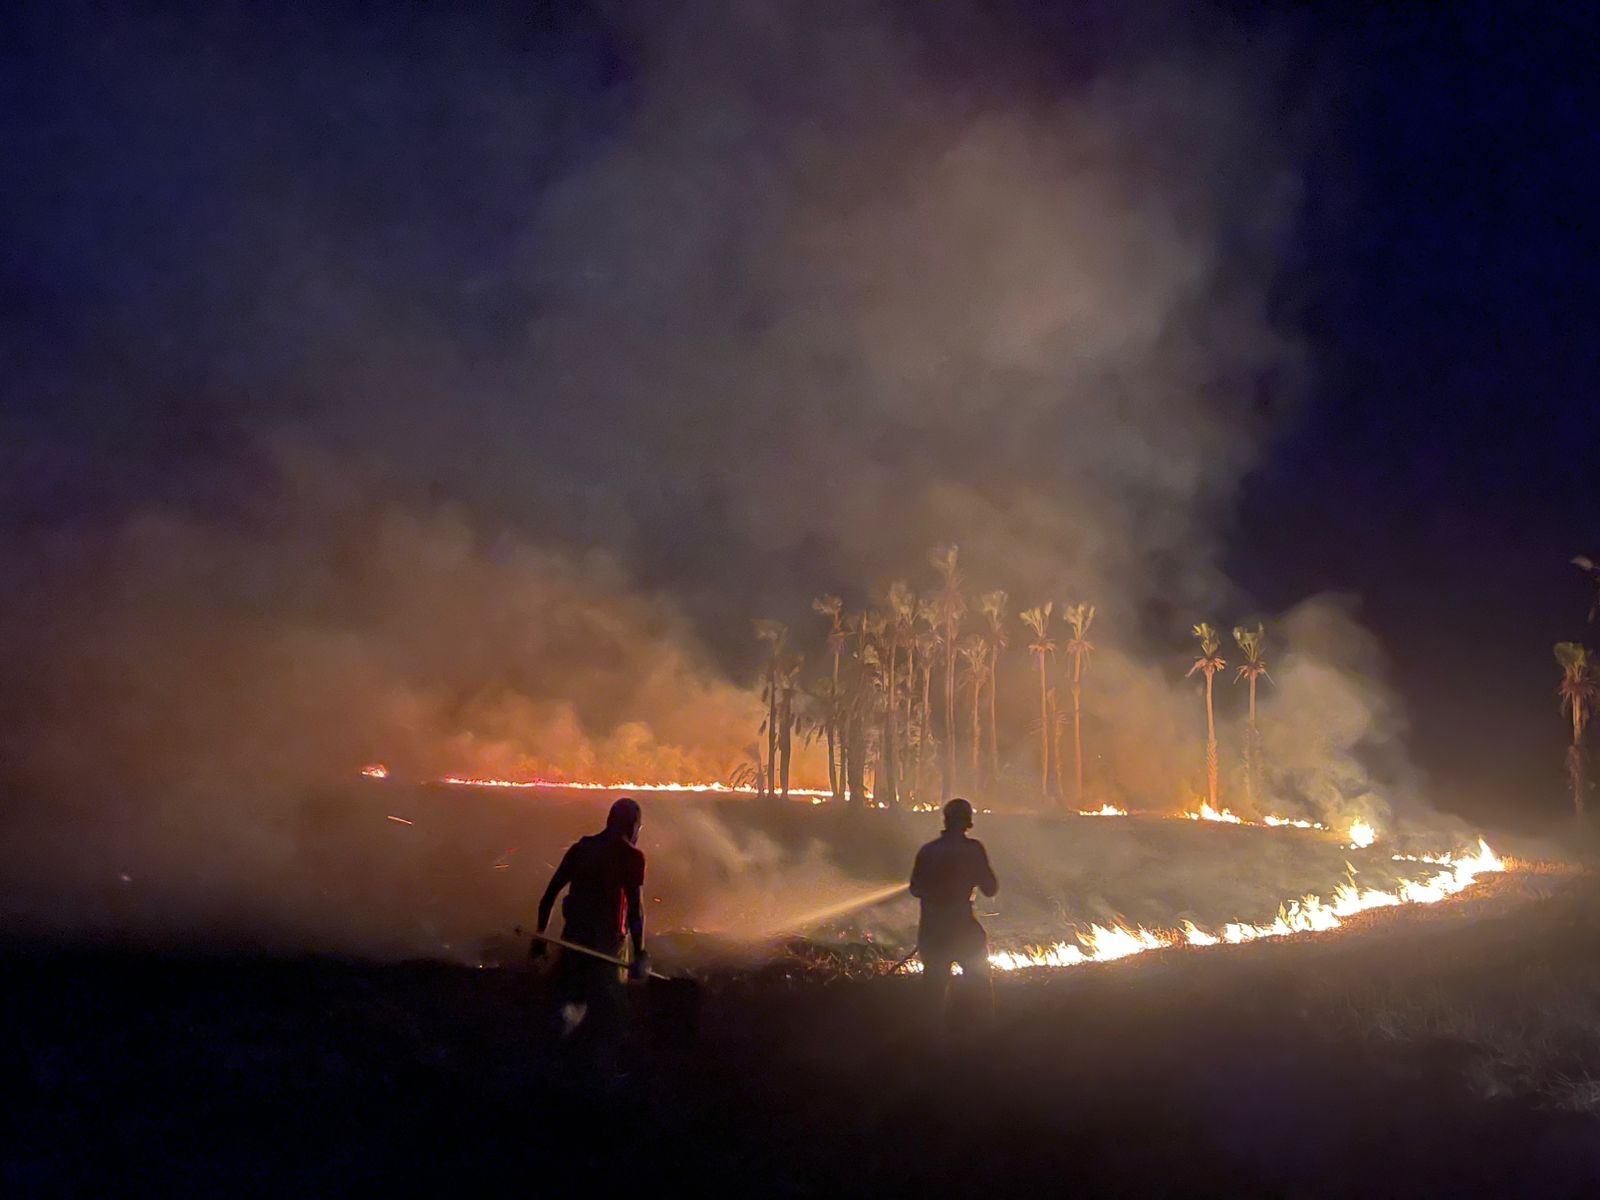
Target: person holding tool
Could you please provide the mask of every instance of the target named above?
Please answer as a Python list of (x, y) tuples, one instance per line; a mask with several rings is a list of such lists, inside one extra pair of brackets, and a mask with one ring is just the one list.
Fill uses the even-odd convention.
[(964, 988), (972, 992), (975, 1003), (987, 1014), (993, 1008), (986, 932), (972, 910), (974, 888), (991, 898), (998, 892), (998, 883), (983, 844), (967, 835), (973, 824), (973, 806), (965, 799), (956, 797), (943, 808), (944, 828), (939, 837), (923, 845), (915, 859), (909, 882), (910, 894), (922, 901), (917, 945), (928, 987), (939, 1010), (943, 1010), (953, 962), (961, 966)]
[(642, 823), (641, 806), (630, 797), (621, 797), (612, 805), (602, 832), (581, 838), (566, 851), (539, 902), (537, 931), (530, 947), (530, 957), (536, 960), (547, 954), (549, 942), (545, 932), (557, 897), (564, 888), (562, 941), (594, 954), (562, 952), (554, 974), (551, 988), (569, 1034), (582, 1022), (590, 1034), (603, 1037), (617, 1024), (620, 1007), (618, 968), (615, 963), (623, 949), (625, 932), (632, 944), (632, 957), (627, 969), (630, 980), (644, 980), (651, 974), (644, 944), (644, 920), (641, 893), (645, 871), (645, 855), (636, 846)]

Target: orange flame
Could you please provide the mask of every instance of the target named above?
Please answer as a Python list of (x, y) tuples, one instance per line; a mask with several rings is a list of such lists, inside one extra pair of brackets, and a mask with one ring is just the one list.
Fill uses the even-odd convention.
[(1200, 947), (1248, 942), (1264, 938), (1327, 932), (1339, 928), (1348, 917), (1372, 909), (1413, 904), (1434, 904), (1466, 890), (1483, 874), (1505, 871), (1505, 864), (1480, 837), (1476, 851), (1465, 855), (1394, 856), (1396, 861), (1419, 861), (1447, 867), (1430, 878), (1402, 881), (1394, 890), (1360, 889), (1350, 880), (1335, 889), (1331, 904), (1312, 893), (1282, 906), (1273, 922), (1255, 924), (1231, 921), (1215, 932), (1204, 931), (1188, 920), (1178, 930), (1157, 930), (1141, 927), (1091, 925), (1088, 931), (1076, 934), (1077, 945), (1065, 942), (990, 953), (992, 968), (1005, 971), (1044, 967), (1065, 967), (1113, 960), (1148, 951), (1183, 945)]
[[(1202, 801), (1198, 809), (1179, 814), (1179, 818), (1195, 821), (1206, 821), (1262, 827), (1289, 828), (1330, 832), (1329, 827), (1321, 823), (1299, 818), (1290, 818), (1267, 814), (1258, 822), (1242, 818), (1225, 807), (1219, 810), (1214, 808), (1207, 802)], [(1363, 849), (1371, 846), (1377, 838), (1377, 830), (1365, 820), (1357, 819), (1349, 829), (1351, 848)]]
[(1328, 826), (1321, 823), (1303, 819), (1289, 818), (1271, 815), (1267, 815), (1262, 818), (1262, 823), (1269, 827), (1289, 827), (1299, 829), (1312, 829), (1322, 831), (1328, 831)]

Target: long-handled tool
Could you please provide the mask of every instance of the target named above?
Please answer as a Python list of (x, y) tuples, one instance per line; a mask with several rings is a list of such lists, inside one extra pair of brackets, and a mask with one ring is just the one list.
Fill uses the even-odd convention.
[[(544, 933), (524, 929), (519, 926), (514, 929), (515, 934), (529, 936), (537, 940), (572, 951), (626, 970), (631, 965), (624, 959)], [(671, 978), (652, 969), (648, 971), (648, 978), (667, 981)]]
[[(653, 1035), (661, 1044), (682, 1046), (692, 1042), (698, 1030), (701, 995), (699, 982), (693, 978), (667, 976), (649, 969), (645, 981), (646, 1006)], [(625, 969), (630, 965), (623, 959), (550, 935), (518, 927), (514, 931), (519, 935), (527, 935), (539, 941)]]

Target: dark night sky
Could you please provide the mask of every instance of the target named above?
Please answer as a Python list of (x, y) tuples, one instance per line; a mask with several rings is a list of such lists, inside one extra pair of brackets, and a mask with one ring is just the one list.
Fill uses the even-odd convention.
[(1397, 6), (1316, 29), (1337, 55), (1341, 99), (1331, 135), (1311, 158), (1313, 199), (1302, 234), (1307, 287), (1305, 328), (1317, 361), (1311, 403), (1246, 484), (1230, 556), (1234, 572), (1265, 598), (1336, 587), (1360, 594), (1364, 620), (1383, 639), (1410, 705), (1416, 754), (1440, 782), (1440, 803), (1473, 813), (1552, 805), (1562, 731), (1554, 719), (1552, 642), (1580, 636), (1588, 595), (1568, 559), (1600, 538), (1600, 408), (1595, 404), (1596, 344), (1590, 332), (1600, 307), (1596, 213), (1600, 179), (1593, 127), (1598, 85), (1585, 63), (1593, 25), (1554, 6), (1515, 19), (1495, 5)]
[[(465, 363), (492, 356), (534, 296), (495, 264), (515, 252), (530, 199), (605, 144), (630, 99), (632, 49), (594, 12), (576, 3), (501, 7), (473, 16), (372, 5), (290, 5), (272, 22), (247, 5), (153, 6), (145, 17), (109, 19), (76, 5), (21, 5), (0, 53), (0, 424), (6, 440), (4, 494), (13, 527), (75, 519), (152, 498), (208, 501), (216, 473), (248, 462), (244, 421), (315, 410), (317, 372), (358, 370), (360, 334), (380, 321), (390, 333), (427, 326), (452, 280), (447, 327)], [(1286, 110), (1294, 112), (1305, 196), (1274, 302), (1305, 340), (1308, 391), (1246, 479), (1228, 524), (1227, 571), (1269, 609), (1317, 591), (1351, 592), (1387, 650), (1413, 722), (1413, 746), (1442, 806), (1470, 816), (1559, 812), (1563, 797), (1552, 641), (1581, 634), (1588, 596), (1568, 557), (1600, 550), (1600, 412), (1595, 403), (1599, 187), (1592, 29), (1578, 6), (1547, 5), (1513, 17), (1496, 4), (1321, 6), (1289, 16), (1239, 4), (1214, 9), (1215, 23), (1272, 42)], [(1058, 5), (991, 4), (992, 15), (1070, 78), (1104, 41), (1107, 5), (1063, 16)], [(423, 147), (428, 166), (406, 189), (373, 164), (404, 159)], [(346, 279), (392, 298), (380, 314), (348, 302)], [(335, 278), (302, 276), (308, 242)], [(317, 224), (302, 224), (309, 188), (316, 192)]]

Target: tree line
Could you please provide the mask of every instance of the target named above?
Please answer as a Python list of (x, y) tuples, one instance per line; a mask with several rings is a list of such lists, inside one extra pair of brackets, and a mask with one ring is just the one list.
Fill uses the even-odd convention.
[[(795, 744), (825, 742), (829, 791), (835, 800), (886, 807), (943, 803), (961, 789), (996, 793), (1001, 773), (996, 702), (1000, 661), (1011, 649), (1011, 622), (1018, 619), (1030, 635), (1025, 649), (1037, 671), (1037, 795), (1048, 805), (1085, 808), (1084, 692), (1094, 649), (1090, 636), (1098, 611), (1092, 603), (1042, 604), (1015, 611), (1005, 589), (969, 593), (955, 545), (936, 547), (928, 557), (937, 581), (921, 594), (904, 581), (891, 582), (878, 602), (850, 612), (837, 595), (818, 596), (810, 607), (827, 624), (825, 669), (809, 682), (802, 682), (803, 657), (785, 623), (768, 619), (754, 621), (754, 634), (764, 646), (760, 691), (765, 712), (751, 760), (735, 773), (733, 783), (756, 788), (762, 795), (788, 797)], [(1266, 630), (1261, 625), (1232, 631), (1244, 657), (1234, 679), (1249, 684), (1249, 719), (1244, 748), (1246, 792), (1253, 803), (1259, 795), (1261, 756), (1256, 721), (1257, 684), (1268, 677), (1263, 651)], [(1203, 623), (1193, 628), (1202, 650), (1188, 674), (1204, 676), (1208, 792), (1212, 807), (1220, 807), (1213, 679), (1225, 666), (1216, 629)], [(1062, 744), (1070, 732), (1070, 757)]]

